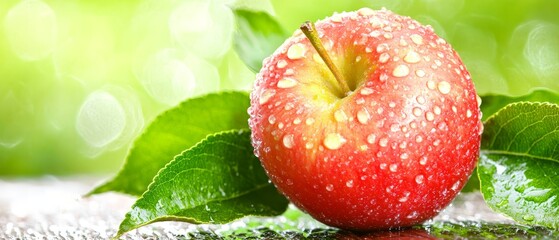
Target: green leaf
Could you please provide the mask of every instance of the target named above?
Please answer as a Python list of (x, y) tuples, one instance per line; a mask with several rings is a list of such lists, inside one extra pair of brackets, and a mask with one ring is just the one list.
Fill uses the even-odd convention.
[(270, 182), (258, 159), (254, 155), (249, 131), (234, 130), (215, 134), (210, 136), (193, 147), (179, 155), (159, 172), (147, 191), (136, 202), (121, 224), (118, 235), (153, 222), (172, 220), (193, 223), (226, 223), (248, 215), (263, 216), (274, 216), (285, 212), (289, 201), (280, 194)]
[(511, 103), (524, 101), (531, 102), (542, 102), (559, 103), (559, 94), (548, 89), (537, 89), (525, 95), (515, 97), (500, 95), (490, 95), (482, 96), (482, 103), (480, 107), (483, 114), (483, 120), (485, 120), (492, 115), (497, 112), (505, 106)]
[(248, 118), (247, 109), (250, 104), (248, 94), (243, 92), (228, 92), (208, 95), (187, 100), (176, 107), (162, 114), (156, 118), (140, 137), (136, 139), (124, 165), (120, 171), (114, 178), (91, 191), (88, 195), (101, 193), (109, 191), (114, 191), (139, 196), (145, 191), (159, 170), (184, 150), (191, 147), (210, 134), (227, 130), (248, 128)]
[(237, 23), (237, 30), (234, 36), (234, 47), (242, 61), (254, 72), (259, 72), (262, 66), (262, 61), (269, 56), (284, 42), (288, 35), (278, 22), (271, 16), (264, 12), (258, 12), (238, 9), (234, 11)]
[(507, 215), (519, 222), (534, 225), (540, 225), (553, 228), (559, 228), (559, 105), (547, 103), (537, 103), (521, 102), (508, 105), (485, 122), (485, 130), (482, 137), (482, 147), (478, 169), (482, 193), (486, 201), (491, 208)]

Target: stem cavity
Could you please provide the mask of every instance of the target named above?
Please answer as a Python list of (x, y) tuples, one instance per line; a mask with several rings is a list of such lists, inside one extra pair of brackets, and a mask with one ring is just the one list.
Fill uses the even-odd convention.
[(306, 21), (300, 28), (325, 63), (334, 76), (337, 81), (339, 87), (344, 96), (348, 96), (351, 91), (343, 75), (337, 67), (333, 62), (319, 37), (316, 29), (314, 24), (310, 21)]

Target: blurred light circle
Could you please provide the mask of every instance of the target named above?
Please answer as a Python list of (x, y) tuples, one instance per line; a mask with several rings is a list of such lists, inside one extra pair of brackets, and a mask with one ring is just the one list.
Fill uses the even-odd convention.
[(4, 23), (6, 36), (11, 47), (14, 52), (20, 59), (28, 61), (33, 61), (42, 59), (50, 55), (54, 49), (57, 36), (57, 24), (55, 12), (47, 3), (39, 0), (25, 0), (20, 2), (11, 8), (6, 15)]
[(196, 85), (195, 77), (191, 69), (186, 64), (176, 50), (167, 48), (159, 51), (147, 59), (140, 70), (140, 72), (137, 76), (144, 88), (151, 97), (157, 101), (169, 105), (175, 105), (194, 93)]
[(97, 148), (104, 147), (117, 139), (122, 133), (125, 127), (126, 121), (126, 115), (123, 107), (115, 97), (109, 93), (101, 90), (90, 94), (82, 105), (78, 113), (76, 126), (78, 134), (90, 145)]
[[(231, 47), (232, 36), (234, 29), (234, 16), (232, 10), (226, 5), (214, 1), (198, 0), (192, 1), (185, 1), (179, 6), (173, 10), (168, 19), (168, 27), (174, 40), (183, 48), (197, 55), (206, 59), (217, 59), (223, 56)], [(192, 17), (200, 14), (207, 15), (199, 19)]]

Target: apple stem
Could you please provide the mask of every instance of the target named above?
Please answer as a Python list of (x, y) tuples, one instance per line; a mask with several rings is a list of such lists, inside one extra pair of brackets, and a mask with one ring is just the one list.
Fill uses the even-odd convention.
[(319, 55), (333, 74), (339, 85), (344, 96), (347, 96), (351, 91), (345, 80), (344, 76), (342, 75), (340, 71), (333, 62), (319, 37), (314, 24), (310, 21), (306, 21), (300, 28), (305, 35), (308, 39)]

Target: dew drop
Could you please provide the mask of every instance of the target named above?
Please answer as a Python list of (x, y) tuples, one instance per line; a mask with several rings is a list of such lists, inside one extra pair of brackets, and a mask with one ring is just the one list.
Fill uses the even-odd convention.
[(404, 58), (404, 61), (408, 63), (416, 63), (420, 62), (421, 58), (418, 53), (412, 50), (413, 51), (409, 51)]
[(457, 113), (457, 107), (456, 106), (452, 106), (451, 108), (454, 113)]
[(365, 108), (364, 108), (359, 111), (358, 110), (357, 117), (358, 121), (362, 124), (367, 124), (370, 118), (370, 115), (367, 109)]
[(451, 86), (448, 82), (444, 81), (442, 81), (437, 84), (437, 87), (440, 93), (445, 94), (451, 93), (450, 92), (451, 88)]
[(360, 94), (367, 96), (365, 95), (369, 95), (373, 93), (374, 93), (373, 89), (365, 87), (366, 88), (361, 89), (360, 93), (362, 93)]
[(297, 125), (301, 123), (303, 121), (301, 119), (297, 117), (297, 119), (296, 117), (293, 121), (293, 124)]
[(434, 90), (436, 87), (436, 83), (432, 80), (428, 80), (427, 83), (427, 87), (432, 90)]
[(306, 52), (306, 48), (303, 44), (299, 43), (297, 43), (290, 46), (287, 52), (287, 56), (288, 58), (293, 60), (300, 59), (304, 57)]
[(393, 108), (397, 105), (396, 104), (395, 102), (389, 102), (389, 107)]
[(279, 60), (276, 65), (276, 67), (280, 69), (286, 67), (287, 65), (287, 61), (286, 61), (282, 59), (283, 60)]
[(404, 194), (404, 196), (399, 199), (399, 202), (403, 202), (402, 203), (407, 201), (409, 197), (409, 196), (411, 193), (406, 191)]
[(336, 23), (340, 23), (342, 22), (342, 18), (341, 14), (336, 14), (330, 17), (330, 19), (331, 21)]
[(386, 33), (383, 35), (385, 39), (389, 40), (393, 38), (393, 34), (389, 33)]
[(307, 125), (311, 125), (315, 122), (314, 118), (308, 118), (305, 120), (305, 124)]
[(423, 112), (420, 108), (416, 107), (414, 108), (413, 108), (412, 112), (414, 116), (418, 117), (422, 115)]
[(314, 145), (313, 143), (309, 142), (308, 141), (305, 145), (305, 148), (308, 149), (312, 149)]
[(294, 79), (290, 78), (283, 78), (277, 82), (277, 87), (282, 89), (291, 88), (297, 85), (298, 82)]
[(426, 99), (422, 96), (417, 96), (416, 99), (419, 104), (423, 104), (426, 103)]
[(271, 124), (275, 124), (276, 120), (276, 117), (272, 115), (271, 114), (268, 118), (268, 122)]
[(387, 164), (386, 163), (382, 163), (378, 166), (381, 167), (379, 168), (383, 170), (387, 168)]
[(481, 106), (482, 102), (482, 100), (480, 96), (478, 95), (476, 95), (476, 101), (478, 105), (478, 107)]
[[(420, 35), (416, 34), (412, 34), (410, 37), (413, 42), (418, 45), (424, 44), (423, 43), (423, 39)], [(411, 24), (410, 26), (412, 26)]]
[(268, 90), (266, 90), (262, 92), (259, 99), (259, 103), (262, 105), (266, 103), (270, 100), (270, 98), (274, 96), (276, 92), (272, 89)]
[(335, 133), (331, 133), (327, 135), (324, 140), (323, 143), (325, 147), (331, 150), (336, 150), (340, 148), (346, 141), (347, 140), (340, 135), (341, 134)]
[(456, 192), (457, 191), (459, 190), (459, 187), (461, 183), (461, 181), (456, 181), (458, 182), (455, 182), (451, 188), (452, 190)]
[(379, 62), (382, 63), (387, 63), (390, 58), (390, 55), (387, 53), (382, 53), (379, 57)]
[(466, 113), (467, 118), (469, 118), (473, 115), (472, 114), (471, 110), (468, 109)]
[(433, 109), (433, 110), (436, 115), (440, 115), (442, 113), (442, 109), (438, 106), (435, 106)]
[(373, 50), (369, 47), (366, 47), (365, 50), (366, 53), (371, 53), (372, 51)]
[(400, 128), (399, 124), (393, 124), (390, 126), (390, 130), (393, 132), (397, 132), (401, 129)]
[(293, 185), (293, 181), (291, 179), (287, 179), (286, 182), (286, 184), (290, 186)]
[(422, 175), (417, 175), (415, 178), (415, 182), (418, 184), (422, 184), (424, 181), (424, 176)]
[(337, 122), (344, 122), (348, 120), (348, 117), (344, 111), (340, 109), (341, 110), (336, 110), (334, 113), (334, 117)]
[(389, 48), (388, 44), (384, 43), (380, 44), (379, 44), (376, 49), (377, 53), (381, 53), (385, 52), (389, 50)]
[(287, 69), (284, 73), (285, 76), (289, 76), (294, 74), (294, 70), (292, 69)]
[(392, 75), (395, 77), (406, 77), (409, 73), (409, 68), (405, 65), (399, 65), (393, 70)]
[(379, 78), (379, 80), (382, 82), (386, 82), (384, 81), (388, 80), (388, 75), (384, 73), (382, 73)]
[(445, 131), (448, 130), (448, 127), (446, 123), (444, 122), (440, 122), (437, 126), (439, 130)]
[(409, 154), (407, 153), (402, 153), (400, 156), (401, 159), (404, 160), (409, 158)]
[(397, 164), (390, 164), (389, 168), (391, 172), (397, 172), (398, 166)]
[(424, 156), (420, 158), (419, 162), (421, 165), (425, 165), (427, 162), (428, 158), (425, 156)]
[(360, 62), (362, 58), (361, 56), (357, 56), (355, 60), (355, 62)]
[(417, 135), (415, 138), (415, 140), (417, 143), (421, 143), (423, 141), (423, 137), (421, 135)]
[(294, 142), (294, 136), (292, 134), (288, 134), (283, 137), (282, 142), (284, 146), (285, 147), (289, 149), (293, 148), (295, 143)]
[(379, 146), (383, 147), (387, 147), (388, 143), (388, 139), (386, 138), (381, 138), (379, 141)]
[(353, 180), (350, 180), (346, 182), (346, 186), (349, 188), (352, 188), (354, 184)]
[(424, 70), (419, 69), (415, 71), (416, 76), (417, 76), (421, 78), (425, 76), (426, 74)]
[(357, 99), (356, 100), (356, 104), (360, 105), (365, 103), (365, 99), (363, 98), (359, 98)]
[(334, 187), (332, 184), (328, 184), (326, 187), (326, 190), (329, 191), (333, 191)]
[(431, 121), (433, 121), (435, 117), (434, 113), (430, 112), (427, 112), (425, 115), (426, 120)]
[(377, 138), (375, 134), (371, 134), (367, 136), (367, 142), (371, 144), (375, 143), (376, 139)]

